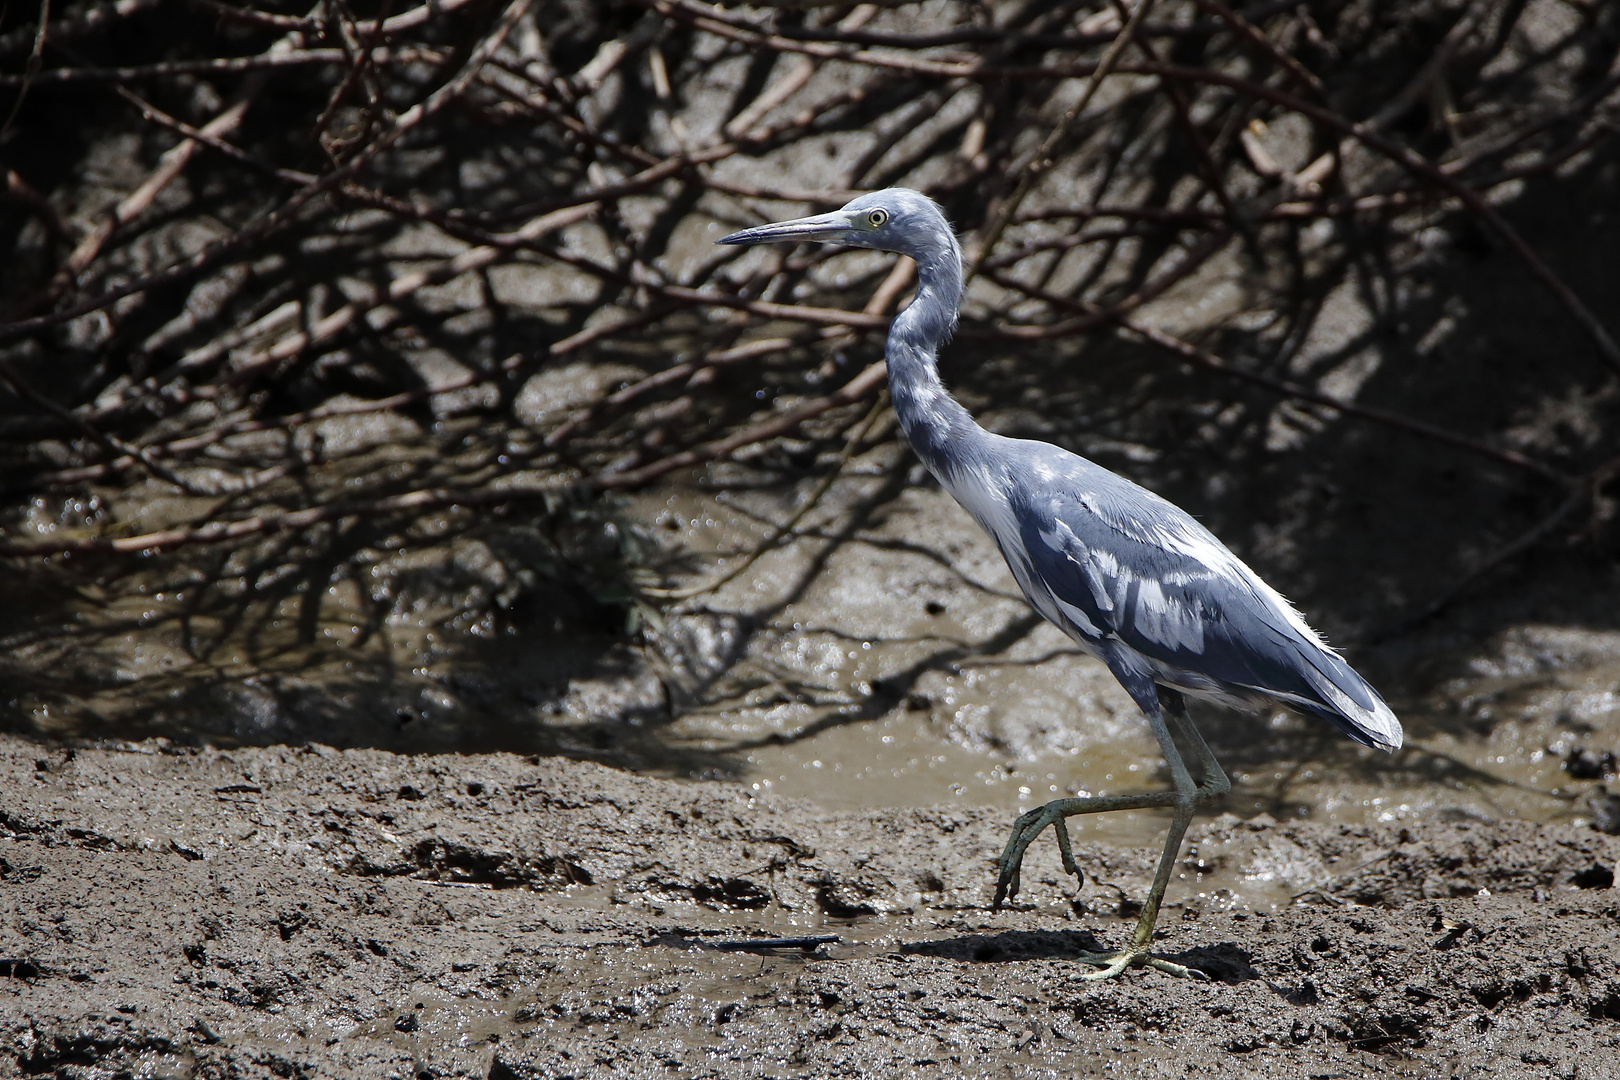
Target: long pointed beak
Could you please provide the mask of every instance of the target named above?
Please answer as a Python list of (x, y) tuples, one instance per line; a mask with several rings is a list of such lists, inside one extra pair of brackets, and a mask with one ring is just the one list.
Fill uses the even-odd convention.
[(849, 233), (851, 226), (848, 215), (840, 211), (760, 226), (733, 233), (721, 238), (715, 243), (733, 245), (749, 245), (773, 242), (822, 241), (836, 242)]

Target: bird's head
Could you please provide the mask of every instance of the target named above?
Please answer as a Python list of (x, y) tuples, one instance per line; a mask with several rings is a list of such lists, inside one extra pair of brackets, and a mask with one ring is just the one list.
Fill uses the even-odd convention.
[(908, 188), (891, 188), (861, 196), (830, 213), (759, 226), (727, 235), (716, 242), (721, 244), (744, 245), (777, 242), (824, 242), (898, 253), (918, 258), (945, 249), (955, 251), (956, 245), (952, 230), (940, 207), (929, 197)]

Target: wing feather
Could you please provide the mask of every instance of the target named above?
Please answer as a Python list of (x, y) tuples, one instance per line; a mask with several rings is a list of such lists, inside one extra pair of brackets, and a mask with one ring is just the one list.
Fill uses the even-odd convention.
[(1028, 574), (1069, 614), (1082, 614), (1088, 628), (1120, 641), (1166, 670), (1206, 678), (1234, 690), (1278, 698), (1332, 722), (1358, 741), (1392, 750), (1401, 744), (1401, 726), (1376, 691), (1315, 633), (1294, 608), (1189, 515), (1149, 492), (1086, 461), (1086, 474), (1051, 478), (1064, 481), (1021, 492), (1024, 505), (1014, 508)]

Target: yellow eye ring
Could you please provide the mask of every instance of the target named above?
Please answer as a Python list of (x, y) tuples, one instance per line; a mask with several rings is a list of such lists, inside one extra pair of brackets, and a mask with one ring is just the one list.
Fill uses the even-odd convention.
[(872, 228), (878, 228), (884, 225), (889, 218), (888, 212), (882, 209), (874, 209), (869, 213), (868, 218), (869, 223)]

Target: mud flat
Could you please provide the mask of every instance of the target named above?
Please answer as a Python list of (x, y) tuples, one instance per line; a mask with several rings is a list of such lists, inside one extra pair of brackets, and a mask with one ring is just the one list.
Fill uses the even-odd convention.
[[(1150, 851), (1079, 843), (1089, 881), (1076, 893), (1043, 845), (1014, 910), (989, 911), (990, 862), (1003, 837), (1005, 812), (974, 808), (837, 813), (733, 784), (669, 782), (559, 758), (399, 755), (318, 747), (195, 751), (153, 742), (77, 752), (6, 737), (0, 760), (0, 1076), (664, 1077), (871, 1076), (1604, 1076), (1620, 1061), (1620, 840), (1581, 826), (1478, 820), (1358, 827), (1221, 818), (1195, 831), (1162, 923), (1162, 949), (1212, 976), (1196, 984), (1141, 970), (1102, 984), (1082, 982), (1074, 950), (1123, 938), (1129, 899), (1145, 887)], [(726, 941), (838, 935), (820, 946), (726, 951)]]

